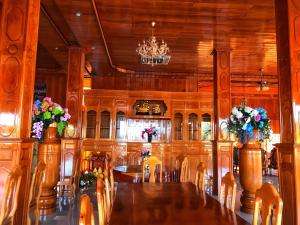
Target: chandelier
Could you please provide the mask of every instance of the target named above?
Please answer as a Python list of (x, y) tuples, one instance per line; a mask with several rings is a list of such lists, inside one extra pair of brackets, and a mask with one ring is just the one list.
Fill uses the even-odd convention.
[(153, 65), (164, 64), (168, 64), (171, 57), (171, 56), (166, 54), (170, 51), (168, 45), (167, 47), (167, 43), (162, 40), (160, 46), (158, 42), (157, 44), (156, 38), (153, 34), (153, 30), (155, 26), (155, 22), (154, 21), (151, 23), (152, 27), (152, 35), (147, 41), (143, 40), (142, 44), (139, 43), (137, 48), (136, 51), (140, 56), (141, 60), (141, 64), (149, 64)]
[(267, 91), (271, 88), (267, 85), (269, 84), (265, 81), (263, 81), (263, 76), (262, 72), (263, 74), (263, 69), (261, 69), (263, 68), (259, 69), (260, 73), (260, 78), (261, 78), (260, 82), (257, 83), (257, 85), (256, 90), (259, 91)]

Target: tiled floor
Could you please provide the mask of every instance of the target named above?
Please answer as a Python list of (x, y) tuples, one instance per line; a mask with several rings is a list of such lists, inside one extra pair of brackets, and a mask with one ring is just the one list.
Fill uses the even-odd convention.
[[(96, 200), (95, 189), (90, 187), (88, 190), (83, 190), (79, 193), (73, 201), (68, 198), (60, 198), (56, 213), (48, 216), (44, 216), (40, 217), (40, 225), (78, 225), (79, 217), (79, 206), (80, 198), (81, 194), (87, 194), (89, 195), (94, 206), (95, 224), (98, 224)], [(236, 175), (237, 187), (236, 207), (235, 210), (236, 214), (237, 214), (246, 220), (251, 224), (252, 222), (252, 215), (244, 213), (240, 211), (240, 198), (242, 191), (239, 181), (238, 175), (237, 177)], [(263, 176), (263, 182), (273, 183), (278, 190), (278, 181), (277, 176)]]

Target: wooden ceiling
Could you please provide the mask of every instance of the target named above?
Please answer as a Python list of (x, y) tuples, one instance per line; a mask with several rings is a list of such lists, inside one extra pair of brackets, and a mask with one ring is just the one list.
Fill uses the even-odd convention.
[[(116, 67), (140, 73), (153, 71), (157, 73), (176, 73), (191, 74), (212, 73), (212, 58), (211, 54), (213, 47), (231, 49), (231, 70), (233, 74), (246, 75), (259, 75), (258, 68), (264, 68), (264, 74), (273, 76), (277, 74), (274, 0), (151, 0), (41, 0), (42, 5), (40, 23), (38, 65), (40, 69), (51, 69), (62, 70), (67, 68), (67, 50), (69, 46), (81, 46), (87, 49), (87, 60), (91, 61), (95, 75), (109, 75), (114, 73)], [(151, 36), (151, 21), (156, 21), (157, 25), (154, 31), (155, 36), (160, 40), (164, 40), (169, 44), (171, 59), (169, 65), (157, 66), (141, 65), (135, 50), (138, 43)], [(79, 12), (82, 16), (75, 16)]]

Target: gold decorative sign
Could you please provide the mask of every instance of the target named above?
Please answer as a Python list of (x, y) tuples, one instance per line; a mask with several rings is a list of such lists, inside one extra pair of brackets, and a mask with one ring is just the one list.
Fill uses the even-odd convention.
[(134, 105), (134, 110), (135, 108), (136, 115), (156, 115), (163, 116), (167, 109), (166, 104), (161, 100), (137, 100)]

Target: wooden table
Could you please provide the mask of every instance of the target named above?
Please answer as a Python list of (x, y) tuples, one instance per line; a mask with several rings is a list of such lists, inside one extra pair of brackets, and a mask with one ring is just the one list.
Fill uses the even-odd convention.
[(125, 183), (119, 183), (110, 221), (110, 225), (146, 225), (150, 224), (161, 225), (234, 225), (250, 225), (246, 221), (241, 218), (230, 211), (222, 207), (217, 200), (202, 192), (197, 191), (196, 187), (190, 183), (165, 183), (157, 184), (143, 183), (139, 184)]
[(115, 179), (116, 181), (121, 182), (130, 182), (137, 183), (141, 182), (142, 176), (142, 165), (132, 165), (130, 166), (118, 166), (113, 168)]

